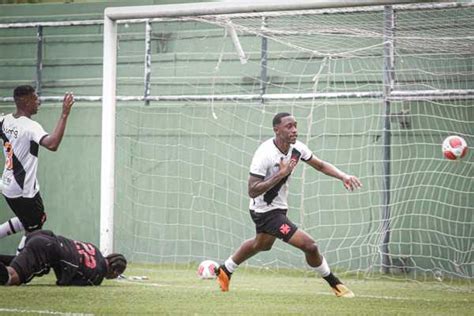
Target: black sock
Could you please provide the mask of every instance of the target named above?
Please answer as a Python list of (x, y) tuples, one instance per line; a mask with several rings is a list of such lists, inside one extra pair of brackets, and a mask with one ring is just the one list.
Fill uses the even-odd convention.
[(0, 285), (6, 285), (9, 280), (9, 275), (8, 271), (6, 267), (3, 263), (0, 262)]
[(229, 278), (230, 280), (232, 273), (228, 271), (228, 270), (225, 266), (225, 264), (222, 264), (221, 266), (216, 269), (216, 273), (218, 276), (219, 269), (222, 269), (226, 274)]
[(332, 272), (327, 276), (326, 277), (322, 277), (328, 282), (330, 286), (334, 288), (337, 285), (343, 283), (335, 276), (334, 276)]

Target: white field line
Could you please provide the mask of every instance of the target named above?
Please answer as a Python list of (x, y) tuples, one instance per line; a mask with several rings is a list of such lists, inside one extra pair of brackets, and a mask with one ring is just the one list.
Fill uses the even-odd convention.
[[(369, 295), (359, 294), (355, 293), (355, 299), (359, 298), (363, 298), (384, 300), (388, 300), (411, 301), (415, 301), (434, 302), (434, 299), (417, 298), (407, 297), (390, 296), (376, 295)], [(177, 288), (198, 289), (202, 289), (202, 286), (193, 286), (173, 285), (169, 284), (149, 283), (145, 283), (142, 281), (125, 280), (125, 279), (118, 282), (123, 282), (135, 284), (143, 286), (156, 287), (173, 287)], [(314, 294), (319, 295), (334, 296), (334, 294), (327, 292), (319, 292), (315, 291)], [(245, 290), (260, 291), (262, 289), (253, 288), (245, 288)], [(216, 285), (216, 291), (218, 291), (217, 284)]]
[(74, 316), (90, 316), (95, 314), (71, 313), (73, 312), (61, 312), (45, 310), (30, 310), (26, 309), (8, 308), (1, 308), (0, 306), (0, 313), (18, 313), (22, 314), (27, 313), (44, 314), (49, 315), (53, 315)]

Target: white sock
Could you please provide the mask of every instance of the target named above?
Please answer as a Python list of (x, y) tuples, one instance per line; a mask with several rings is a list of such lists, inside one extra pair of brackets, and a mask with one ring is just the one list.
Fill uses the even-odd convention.
[(14, 234), (18, 232), (23, 230), (23, 226), (20, 221), (17, 217), (13, 217), (4, 223), (0, 225), (0, 238), (3, 238), (9, 235)]
[(322, 256), (322, 263), (320, 266), (316, 267), (315, 266), (315, 270), (322, 276), (320, 277), (325, 277), (329, 275), (331, 272), (328, 264), (324, 256)]
[(26, 237), (26, 235), (23, 235), (21, 240), (20, 241), (19, 246), (18, 244), (16, 255), (18, 255), (23, 249), (25, 245)]
[(238, 266), (232, 259), (232, 257), (229, 257), (225, 262), (224, 264), (227, 270), (231, 273), (232, 273), (236, 270)]

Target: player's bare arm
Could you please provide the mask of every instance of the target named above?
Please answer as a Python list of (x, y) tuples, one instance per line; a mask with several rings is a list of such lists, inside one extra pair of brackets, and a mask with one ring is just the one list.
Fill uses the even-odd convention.
[(255, 176), (251, 175), (249, 176), (248, 185), (248, 193), (251, 198), (254, 198), (268, 191), (277, 184), (284, 178), (292, 172), (296, 165), (296, 161), (292, 160), (291, 159), (288, 163), (281, 159), (279, 167), (279, 172), (274, 174), (273, 176), (265, 180)]
[(352, 191), (358, 188), (362, 187), (362, 184), (358, 178), (352, 175), (349, 175), (340, 170), (329, 162), (324, 161), (313, 155), (311, 159), (307, 163), (314, 168), (319, 171), (327, 175), (338, 179), (342, 181), (344, 186), (347, 190)]
[(59, 120), (53, 132), (45, 137), (41, 140), (40, 144), (49, 150), (53, 151), (57, 150), (62, 140), (64, 133), (66, 127), (67, 119), (70, 113), (70, 111), (74, 103), (74, 98), (73, 94), (69, 92), (65, 94), (63, 101), (63, 107), (61, 115)]

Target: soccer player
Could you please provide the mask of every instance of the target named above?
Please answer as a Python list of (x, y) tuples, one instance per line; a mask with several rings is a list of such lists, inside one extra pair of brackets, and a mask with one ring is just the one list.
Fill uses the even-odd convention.
[[(8, 265), (0, 261), (0, 285), (17, 285), (29, 283), (34, 277), (39, 277), (49, 273), (52, 267), (57, 278), (56, 285), (74, 285), (79, 286), (96, 285), (100, 285), (104, 278), (111, 279), (116, 278), (125, 271), (127, 262), (124, 256), (120, 254), (111, 254), (104, 257), (98, 248), (90, 243), (72, 240), (55, 234), (47, 230), (37, 230), (28, 234), (24, 248), (17, 256), (13, 256), (11, 261)], [(7, 257), (3, 255), (3, 260)]]
[[(49, 135), (39, 123), (30, 118), (37, 113), (40, 102), (34, 88), (28, 85), (15, 87), (13, 94), (17, 112), (0, 117), (0, 136), (3, 141), (5, 160), (5, 165), (2, 178), (3, 194), (8, 204), (16, 216), (0, 226), (0, 238), (12, 234), (24, 229), (28, 233), (41, 228), (46, 219), (43, 203), (39, 190), (39, 184), (36, 177), (38, 162), (39, 145), (53, 151), (57, 150), (62, 140), (71, 108), (74, 103), (74, 97), (72, 93), (66, 93), (63, 100), (62, 113), (53, 132)], [(26, 236), (23, 236), (18, 248), (20, 251), (23, 246)]]
[(248, 193), (250, 197), (250, 215), (256, 226), (256, 236), (242, 243), (240, 247), (221, 266), (216, 269), (217, 280), (222, 291), (228, 291), (232, 273), (236, 270), (239, 265), (261, 251), (267, 251), (271, 249), (277, 237), (278, 238), (304, 252), (308, 265), (314, 268), (329, 284), (337, 297), (353, 297), (354, 295), (331, 271), (325, 258), (320, 252), (316, 243), (310, 235), (297, 227), (287, 216), (288, 204), (287, 200), (288, 192), (288, 179), (300, 160), (302, 160), (318, 171), (341, 180), (346, 189), (351, 191), (362, 186), (358, 178), (343, 172), (331, 164), (316, 157), (305, 144), (297, 140), (297, 123), (294, 117), (289, 113), (277, 113), (273, 119), (273, 129), (276, 136), (261, 144), (254, 154), (250, 169), (250, 175), (248, 181)]

